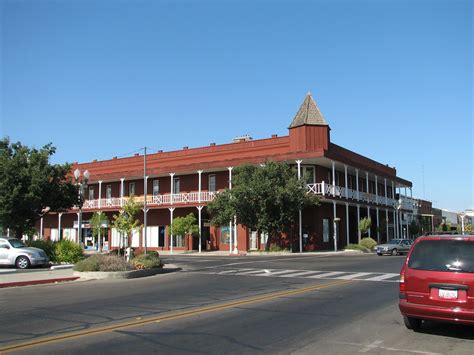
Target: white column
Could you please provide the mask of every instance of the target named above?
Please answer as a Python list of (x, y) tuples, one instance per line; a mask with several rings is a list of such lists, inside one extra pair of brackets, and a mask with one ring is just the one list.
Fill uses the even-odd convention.
[(394, 209), (393, 214), (393, 226), (394, 238), (397, 238), (396, 219), (396, 213)]
[(345, 197), (347, 200), (348, 196), (348, 176), (347, 165), (344, 165), (345, 179)]
[(101, 202), (102, 204), (102, 180), (100, 180), (98, 181), (99, 185), (99, 195), (98, 206), (99, 210), (100, 210), (102, 206)]
[(234, 230), (234, 254), (238, 254), (238, 242), (237, 227), (236, 216), (234, 216), (233, 226)]
[(147, 227), (148, 229), (147, 220), (147, 214), (149, 210), (147, 206), (147, 194), (148, 196), (147, 188), (148, 180), (149, 176), (145, 176), (144, 183), (144, 204), (143, 209), (144, 217), (143, 234), (143, 238), (142, 245), (144, 246), (145, 252), (146, 254), (148, 245), (147, 238)]
[(201, 222), (202, 218), (201, 213), (202, 215), (202, 210), (204, 206), (197, 206), (198, 212), (198, 217), (199, 235), (199, 245), (198, 249), (200, 254), (201, 252), (201, 245), (202, 241), (201, 237), (202, 233), (201, 226), (202, 223)]
[(357, 198), (358, 202), (360, 199), (359, 184), (359, 178), (358, 169), (356, 169), (356, 184)]
[(385, 212), (386, 212), (385, 216), (386, 220), (386, 238), (387, 240), (385, 241), (388, 241), (389, 235), (389, 225), (388, 227), (389, 222), (388, 209), (386, 209)]
[(79, 245), (80, 241), (79, 230), (80, 230), (79, 226), (80, 218), (80, 214), (79, 212), (75, 213), (77, 214), (78, 228), (78, 230), (76, 234), (76, 243), (78, 243)]
[(336, 203), (337, 202), (333, 201), (333, 237), (334, 247), (334, 251), (337, 251), (337, 221), (336, 223), (337, 213)]
[[(233, 230), (232, 225), (232, 221), (233, 220), (229, 221), (229, 252), (232, 253), (233, 251), (233, 242), (232, 238)], [(233, 189), (232, 188), (232, 173), (233, 167), (228, 167), (229, 175), (229, 190)]]
[(376, 199), (376, 203), (379, 204), (378, 193), (378, 178), (376, 174), (375, 176), (375, 191)]
[(385, 205), (388, 205), (387, 188), (387, 180), (388, 179), (384, 178), (384, 184), (385, 200)]
[(368, 197), (369, 191), (369, 182), (368, 173), (366, 170), (366, 191)]
[[(303, 251), (302, 224), (302, 211), (303, 210), (299, 209), (299, 223), (298, 221), (299, 229), (299, 252), (302, 253)], [(302, 179), (301, 178), (301, 166), (302, 160), (296, 160), (296, 161), (298, 168), (298, 180)], [(323, 197), (325, 193), (324, 191), (325, 187), (324, 186), (324, 180), (322, 183), (323, 195)]]
[(335, 197), (336, 190), (336, 186), (335, 169), (335, 162), (333, 161), (331, 161), (332, 167), (332, 193), (333, 197)]
[(380, 235), (379, 226), (380, 228), (379, 219), (379, 209), (377, 206), (376, 211), (376, 217), (377, 233), (377, 242), (380, 243)]
[[(367, 218), (371, 220), (370, 211), (370, 206), (367, 206)], [(371, 228), (369, 228), (368, 231), (368, 237), (371, 237)]]
[(172, 208), (168, 208), (170, 212), (170, 230), (170, 252), (172, 255), (173, 251), (173, 234), (171, 232), (171, 227), (173, 220), (173, 213), (175, 209), (176, 208), (170, 207)]
[(396, 232), (395, 236), (398, 240), (400, 231), (399, 228), (399, 212), (397, 209), (396, 218)]
[(39, 235), (40, 234), (39, 238), (42, 239), (43, 239), (43, 217), (41, 217), (40, 222), (40, 231)]
[(59, 240), (63, 239), (61, 237), (61, 226), (62, 228), (61, 224), (62, 220), (61, 222), (62, 217), (61, 219), (63, 213), (61, 212), (59, 213), (58, 214), (58, 238)]
[(173, 205), (174, 199), (174, 177), (175, 173), (169, 173), (170, 177), (170, 204)]
[(201, 183), (202, 173), (203, 171), (201, 170), (196, 171), (198, 172), (198, 203), (201, 203), (201, 188), (202, 190)]
[(346, 246), (350, 244), (350, 238), (349, 233), (350, 235), (349, 220), (349, 205), (350, 204), (346, 203), (346, 237), (347, 243), (346, 241)]
[(121, 178), (120, 181), (121, 179), (120, 195), (120, 200), (121, 198), (120, 204), (122, 208), (123, 206), (124, 190), (124, 182), (125, 178)]
[(360, 242), (361, 238), (361, 231), (359, 230), (360, 218), (360, 206), (361, 205), (357, 204), (357, 222), (358, 238), (358, 242)]

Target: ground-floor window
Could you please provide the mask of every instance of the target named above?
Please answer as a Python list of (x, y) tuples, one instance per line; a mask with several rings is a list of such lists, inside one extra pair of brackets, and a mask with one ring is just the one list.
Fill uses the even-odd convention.
[(111, 247), (127, 247), (128, 245), (128, 238), (127, 238), (117, 231), (117, 229), (113, 228), (111, 230), (112, 241), (111, 239)]
[(148, 227), (147, 228), (147, 246), (152, 247), (164, 247), (165, 237), (165, 226), (150, 226)]
[(180, 235), (176, 235), (178, 236), (173, 236), (173, 247), (184, 247), (184, 237)]
[(140, 235), (140, 230), (142, 229), (134, 229), (136, 230), (132, 230), (131, 247), (134, 248), (138, 248), (140, 245), (139, 239)]
[(327, 219), (323, 219), (323, 242), (329, 242), (329, 220)]
[(62, 230), (63, 238), (64, 239), (69, 240), (75, 242), (76, 242), (76, 229), (72, 228), (65, 228)]
[(51, 235), (50, 237), (51, 241), (59, 241), (59, 230), (55, 228), (53, 229), (51, 229)]
[(265, 233), (262, 232), (260, 236), (260, 240), (261, 238), (260, 243), (262, 244), (266, 244), (268, 241), (268, 235), (269, 234)]

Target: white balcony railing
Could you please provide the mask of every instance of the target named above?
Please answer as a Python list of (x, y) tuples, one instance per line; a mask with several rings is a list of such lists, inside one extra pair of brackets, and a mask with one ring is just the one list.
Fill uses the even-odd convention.
[[(147, 195), (147, 205), (151, 206), (172, 205), (176, 204), (180, 205), (185, 204), (190, 204), (203, 203), (212, 201), (218, 192), (202, 191), (204, 192), (193, 192), (173, 194), (169, 194)], [(122, 197), (124, 198), (117, 197), (119, 198), (100, 199), (100, 205), (99, 203), (99, 199), (89, 200), (85, 200), (83, 206), (84, 210), (90, 209), (107, 208), (118, 208), (127, 202), (128, 197)], [(135, 201), (143, 203), (144, 201), (144, 196), (136, 196)]]
[[(398, 201), (389, 197), (381, 196), (351, 189), (322, 182), (322, 183), (307, 184), (308, 193), (312, 193), (329, 198), (333, 197), (350, 199), (353, 200), (387, 206), (394, 208), (398, 207)], [(415, 200), (407, 198), (402, 198), (402, 209), (407, 210), (413, 210), (414, 202)]]

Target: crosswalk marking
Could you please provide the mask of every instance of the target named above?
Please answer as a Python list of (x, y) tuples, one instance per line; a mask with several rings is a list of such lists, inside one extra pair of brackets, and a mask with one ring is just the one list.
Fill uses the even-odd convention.
[(369, 275), (371, 275), (371, 273), (363, 272), (359, 273), (355, 273), (347, 275), (340, 276), (339, 279), (349, 280), (354, 279), (355, 279)]
[(311, 276), (308, 276), (308, 278), (330, 278), (337, 275), (345, 274), (347, 272), (329, 272), (327, 273), (319, 274)]
[(293, 278), (322, 279), (335, 279), (348, 280), (367, 281), (390, 282), (399, 282), (399, 274), (395, 273), (365, 272), (332, 271), (305, 270), (271, 269), (240, 268), (224, 269), (207, 269), (198, 270), (192, 271), (197, 273), (227, 276), (243, 276), (266, 277)]
[(364, 280), (369, 281), (380, 281), (391, 278), (398, 277), (399, 277), (399, 274), (388, 273), (386, 274), (385, 274), (378, 276), (366, 279)]

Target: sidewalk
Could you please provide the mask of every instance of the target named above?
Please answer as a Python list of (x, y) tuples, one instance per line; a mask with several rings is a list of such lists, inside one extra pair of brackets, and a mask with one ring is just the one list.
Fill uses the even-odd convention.
[(73, 272), (72, 268), (52, 269), (39, 269), (19, 270), (11, 268), (6, 269), (1, 267), (0, 272), (0, 288), (23, 286), (31, 285), (55, 283), (61, 282), (72, 281), (79, 279), (77, 276), (73, 276)]

